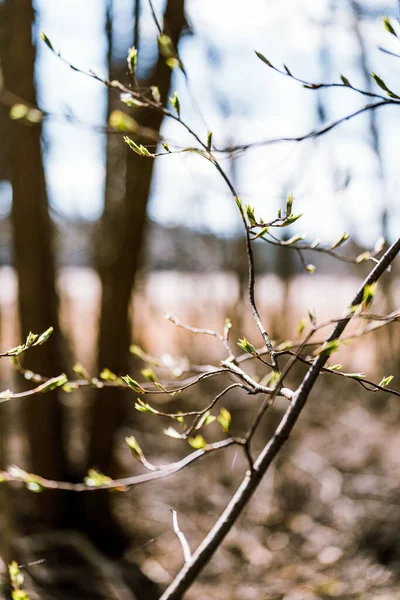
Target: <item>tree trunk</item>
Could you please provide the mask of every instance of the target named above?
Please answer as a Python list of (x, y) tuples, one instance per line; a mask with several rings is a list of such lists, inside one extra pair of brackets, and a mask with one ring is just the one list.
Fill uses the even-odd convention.
[[(115, 201), (115, 192), (109, 185), (101, 227), (101, 244), (105, 250), (99, 258), (99, 270), (102, 286), (100, 325), (98, 345), (98, 369), (106, 367), (120, 375), (129, 371), (129, 346), (131, 339), (131, 324), (130, 305), (145, 227), (146, 213), (154, 164), (153, 160), (143, 159), (130, 150), (120, 141), (126, 160), (125, 193), (121, 200)], [(90, 446), (88, 456), (88, 467), (93, 466), (112, 476), (116, 475), (113, 451), (113, 444), (116, 432), (123, 423), (126, 403), (130, 401), (119, 390), (102, 390), (96, 397), (93, 406), (90, 428)], [(92, 529), (98, 536), (101, 524), (105, 551), (109, 551), (109, 541), (105, 527), (107, 520), (111, 527), (112, 520), (109, 503), (110, 495), (106, 494), (87, 496), (88, 506), (87, 514)], [(176, 47), (185, 24), (184, 9), (184, 0), (168, 0), (164, 19), (168, 27), (168, 34)], [(171, 71), (162, 56), (158, 56), (155, 66), (149, 80), (143, 83), (144, 87), (155, 84), (159, 87), (162, 103), (167, 101), (171, 80)], [(133, 115), (140, 124), (159, 132), (162, 121), (162, 113), (139, 108)], [(148, 140), (135, 138), (135, 142), (146, 144)], [(109, 157), (108, 170), (113, 168), (112, 157)], [(125, 541), (121, 535), (121, 551)], [(109, 173), (110, 182), (114, 174)]]
[[(41, 153), (41, 124), (26, 125), (21, 121), (12, 121), (10, 127), (9, 150), (13, 199), (11, 220), (13, 233), (13, 260), (18, 276), (19, 294), (18, 298), (21, 334), (24, 338), (30, 330), (39, 334), (51, 326), (56, 329), (49, 341), (42, 346), (27, 353), (25, 363), (29, 368), (46, 376), (56, 376), (63, 372), (62, 339), (58, 321), (58, 300), (55, 288), (55, 270), (52, 247), (52, 229), (49, 215), (45, 182)], [(52, 392), (21, 401), (29, 449), (29, 468), (40, 475), (56, 479), (65, 476), (67, 469), (63, 444), (62, 411), (57, 392)], [(7, 20), (7, 35), (2, 62), (5, 88), (31, 105), (36, 105), (36, 93), (34, 79), (35, 49), (32, 42), (33, 8), (30, 0), (5, 0), (5, 16)], [(33, 518), (42, 525), (58, 526), (63, 521), (64, 503), (59, 494), (55, 503), (53, 494), (46, 493), (31, 499)]]

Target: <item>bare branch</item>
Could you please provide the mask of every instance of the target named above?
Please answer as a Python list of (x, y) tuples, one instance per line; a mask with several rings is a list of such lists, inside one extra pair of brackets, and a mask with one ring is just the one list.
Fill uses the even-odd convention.
[(385, 99), (375, 103), (368, 104), (357, 110), (345, 116), (319, 128), (300, 136), (271, 138), (263, 141), (237, 145), (221, 149), (215, 148), (215, 152), (228, 153), (232, 153), (240, 151), (245, 151), (251, 148), (261, 147), (284, 142), (301, 142), (309, 139), (313, 139), (323, 135), (334, 129), (346, 121), (350, 120), (363, 113), (388, 105), (400, 105), (399, 100), (389, 99)]
[[(196, 578), (230, 530), (245, 506), (257, 488), (272, 461), (278, 453), (288, 438), (302, 411), (321, 370), (328, 359), (327, 354), (321, 353), (307, 372), (302, 382), (296, 391), (289, 406), (277, 428), (273, 436), (264, 448), (254, 464), (254, 468), (247, 473), (236, 493), (217, 522), (193, 555), (192, 560), (184, 566), (173, 582), (159, 600), (176, 600), (180, 599)], [(387, 251), (363, 283), (350, 305), (359, 305), (362, 301), (365, 287), (377, 281), (393, 261), (400, 251), (400, 237)], [(352, 318), (351, 314), (335, 326), (327, 340), (328, 342), (339, 338)]]
[(11, 467), (8, 471), (0, 472), (1, 481), (19, 481), (28, 484), (37, 484), (39, 488), (50, 490), (63, 490), (77, 492), (82, 492), (93, 491), (101, 489), (112, 489), (122, 491), (126, 491), (128, 488), (172, 475), (178, 472), (207, 454), (220, 450), (233, 445), (243, 445), (243, 440), (236, 438), (230, 438), (210, 444), (203, 448), (195, 451), (180, 461), (160, 467), (155, 471), (141, 475), (114, 480), (110, 479), (100, 485), (92, 486), (85, 483), (74, 483), (51, 480), (38, 475), (25, 472), (18, 468), (16, 474)]
[(226, 337), (213, 330), (193, 327), (186, 324), (181, 321), (174, 315), (170, 313), (166, 313), (165, 318), (169, 321), (173, 323), (178, 327), (195, 334), (200, 334), (212, 336), (216, 338), (221, 341), (227, 351), (229, 356), (233, 356), (233, 352), (230, 346)]

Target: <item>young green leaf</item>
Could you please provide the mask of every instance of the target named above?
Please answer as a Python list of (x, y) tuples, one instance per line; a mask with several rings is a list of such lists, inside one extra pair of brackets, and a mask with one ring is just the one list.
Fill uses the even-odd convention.
[(274, 66), (271, 63), (264, 55), (257, 51), (255, 51), (255, 53), (260, 60), (266, 64), (271, 67)]
[(176, 91), (175, 91), (173, 96), (169, 98), (169, 100), (171, 104), (176, 111), (179, 118), (180, 118), (180, 104), (178, 95)]
[(155, 155), (150, 153), (143, 145), (138, 145), (132, 140), (127, 136), (124, 136), (124, 140), (127, 144), (134, 152), (140, 156), (154, 158)]
[(11, 594), (12, 600), (29, 600), (29, 597), (26, 591), (22, 588), (24, 581), (24, 577), (20, 571), (20, 568), (16, 561), (13, 561), (8, 567), (9, 576), (12, 589)]
[(387, 86), (385, 83), (376, 73), (372, 72), (371, 71), (371, 76), (380, 88), (387, 92), (389, 92), (391, 91)]
[(18, 121), (19, 120), (26, 119), (29, 112), (29, 107), (24, 104), (20, 103), (16, 103), (10, 108), (9, 115), (10, 119)]
[(386, 387), (390, 384), (394, 377), (393, 375), (385, 377), (380, 381), (379, 385), (382, 387)]
[(135, 437), (133, 436), (127, 436), (129, 437), (125, 437), (125, 441), (127, 444), (130, 450), (133, 457), (140, 461), (141, 461), (144, 455), (142, 450)]
[(383, 20), (385, 29), (390, 33), (395, 36), (398, 37), (398, 36), (393, 27), (388, 17), (384, 17)]
[(283, 67), (288, 76), (292, 77), (292, 73), (291, 72), (287, 66), (288, 65), (283, 64)]
[(167, 34), (162, 33), (158, 39), (158, 47), (161, 55), (166, 59), (172, 58), (176, 58), (176, 52), (171, 38)]
[(290, 193), (287, 198), (285, 207), (286, 217), (288, 217), (291, 215), (293, 203), (293, 197), (292, 193)]
[(231, 415), (229, 411), (225, 408), (221, 408), (220, 412), (217, 418), (218, 423), (220, 424), (222, 429), (225, 433), (229, 432), (231, 421)]
[(195, 430), (198, 430), (210, 424), (216, 420), (216, 417), (210, 414), (210, 411), (206, 411), (200, 418), (195, 427)]
[(157, 380), (156, 376), (154, 372), (151, 368), (146, 368), (141, 370), (141, 373), (143, 376), (147, 381), (155, 383)]
[(314, 311), (310, 309), (308, 310), (308, 314), (310, 321), (310, 322), (314, 328), (316, 326), (316, 322), (317, 322), (315, 311)]
[(38, 337), (38, 335), (31, 332), (29, 332), (29, 333), (26, 340), (25, 345), (28, 348), (32, 346), (37, 341)]
[(285, 245), (292, 245), (292, 244), (302, 240), (306, 237), (306, 234), (296, 234), (287, 240), (282, 243)]
[(246, 352), (255, 356), (257, 355), (257, 352), (254, 346), (245, 338), (238, 340), (237, 344), (240, 348)]
[(374, 247), (374, 254), (379, 254), (384, 248), (386, 244), (386, 242), (385, 237), (381, 236), (377, 239), (377, 240)]
[(10, 400), (12, 398), (13, 394), (12, 390), (8, 389), (3, 391), (0, 393), (0, 402), (2, 402)]
[(306, 264), (304, 267), (304, 268), (307, 272), (311, 274), (315, 272), (316, 268), (316, 266), (312, 264)]
[(45, 31), (41, 31), (40, 34), (41, 39), (42, 39), (49, 48), (51, 50), (54, 52), (55, 52), (54, 48), (52, 44), (47, 36), (44, 32)]
[(212, 138), (213, 134), (212, 131), (208, 131), (207, 136), (207, 150), (210, 152), (212, 144)]
[(340, 76), (341, 80), (345, 86), (350, 87), (352, 87), (349, 81), (345, 76), (341, 74)]
[(246, 214), (251, 226), (253, 226), (256, 224), (256, 220), (254, 212), (254, 208), (246, 204), (245, 209)]
[(361, 263), (370, 260), (371, 256), (370, 252), (366, 251), (356, 257), (356, 263)]
[[(30, 491), (34, 493), (41, 493), (44, 489), (42, 485), (38, 482), (33, 480), (29, 481), (27, 481), (26, 486), (26, 488)], [(13, 600), (15, 600), (14, 598), (14, 594), (13, 596)], [(19, 600), (19, 596), (18, 595), (18, 600)]]
[(109, 123), (110, 127), (116, 131), (136, 133), (138, 129), (138, 123), (130, 116), (122, 111), (118, 110), (113, 110), (109, 117)]
[(151, 86), (151, 91), (153, 99), (157, 104), (160, 104), (161, 100), (161, 97), (159, 89), (157, 86)]
[[(285, 219), (282, 225), (284, 227), (285, 227), (292, 224), (297, 221), (297, 220), (303, 216), (303, 213), (299, 213), (298, 215), (290, 215), (287, 217)], [(280, 214), (280, 210), (278, 216), (280, 219), (281, 212)]]
[(350, 238), (350, 234), (346, 232), (344, 232), (337, 242), (336, 242), (331, 246), (331, 250), (338, 248), (340, 246), (346, 241)]
[(182, 427), (185, 427), (185, 421), (183, 416), (181, 415), (177, 415), (179, 416), (174, 417), (177, 422), (179, 422)]
[(252, 237), (252, 241), (260, 237), (262, 237), (268, 232), (269, 228), (270, 227), (264, 227), (263, 229), (259, 231), (256, 235)]
[(147, 392), (146, 391), (138, 382), (133, 379), (128, 375), (124, 376), (122, 376), (122, 380), (132, 389), (136, 392), (141, 394), (145, 394)]
[(297, 331), (298, 336), (302, 336), (301, 335), (303, 332), (307, 323), (307, 319), (304, 317), (302, 317), (299, 323)]
[(113, 480), (99, 471), (93, 469), (89, 469), (88, 473), (84, 480), (87, 485), (91, 487), (98, 487), (111, 482)]
[(68, 379), (65, 373), (58, 376), (50, 379), (46, 382), (37, 388), (37, 391), (41, 393), (45, 393), (49, 391), (51, 391), (67, 383)]
[(188, 439), (190, 446), (197, 450), (203, 448), (207, 446), (207, 442), (206, 441), (202, 435), (198, 434), (194, 438), (192, 437)]
[(373, 301), (376, 292), (377, 286), (377, 282), (365, 286), (363, 292), (363, 308), (366, 309), (370, 307)]
[(107, 368), (104, 368), (101, 372), (99, 376), (102, 380), (106, 381), (113, 382), (117, 380), (117, 375), (112, 372)]
[(231, 328), (232, 328), (232, 324), (231, 320), (227, 317), (226, 316), (224, 323), (224, 338), (227, 340), (229, 336)]
[(137, 144), (127, 136), (123, 136), (125, 137), (123, 138), (125, 142), (134, 152), (140, 156), (142, 156), (142, 152)]
[(137, 62), (138, 51), (137, 50), (133, 45), (132, 47), (128, 49), (127, 62), (130, 75), (134, 75), (136, 70)]
[(159, 382), (156, 381), (154, 382), (157, 388), (164, 393), (168, 393), (172, 396), (176, 395), (176, 392), (171, 392), (173, 393), (168, 392), (168, 390)]
[(89, 380), (90, 378), (90, 376), (86, 369), (85, 369), (81, 363), (75, 363), (77, 364), (73, 365), (72, 370), (80, 377), (84, 379)]
[(136, 402), (134, 406), (137, 411), (156, 415), (160, 414), (159, 412), (147, 403), (146, 403), (138, 397)]
[(184, 436), (183, 435), (178, 433), (174, 428), (170, 427), (168, 428), (163, 430), (163, 433), (169, 437), (176, 439), (183, 439)]
[(120, 97), (121, 102), (122, 102), (128, 106), (133, 107), (141, 107), (146, 106), (148, 105), (144, 102), (133, 96), (129, 93), (122, 93), (121, 92)]
[(334, 339), (324, 343), (321, 347), (317, 348), (313, 353), (313, 357), (314, 356), (322, 355), (327, 358), (340, 349), (340, 340), (338, 339)]

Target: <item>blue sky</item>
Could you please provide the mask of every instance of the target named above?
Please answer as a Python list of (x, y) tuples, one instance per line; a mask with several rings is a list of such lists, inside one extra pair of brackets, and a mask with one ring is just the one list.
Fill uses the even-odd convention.
[[(190, 94), (180, 73), (175, 74), (173, 86), (180, 94), (182, 115), (204, 139), (209, 128), (217, 146), (263, 141), (272, 137), (302, 135), (317, 125), (317, 94), (270, 70), (254, 55), (255, 48), (277, 65), (287, 64), (295, 74), (306, 79), (339, 81), (340, 72), (360, 86), (364, 85), (359, 66), (359, 52), (352, 28), (352, 20), (347, 0), (292, 0), (288, 2), (257, 0), (245, 3), (240, 0), (187, 0), (187, 12), (194, 34), (183, 39), (180, 50), (189, 78)], [(274, 215), (289, 190), (295, 195), (295, 210), (304, 214), (295, 231), (335, 242), (345, 229), (371, 242), (380, 235), (380, 217), (383, 204), (390, 210), (393, 235), (399, 228), (400, 212), (398, 200), (400, 137), (396, 132), (400, 122), (400, 111), (387, 106), (379, 115), (385, 180), (380, 182), (378, 164), (368, 140), (368, 117), (359, 117), (317, 141), (276, 145), (249, 150), (235, 161), (235, 175), (241, 197), (266, 219)], [(228, 191), (213, 168), (198, 156), (186, 154), (157, 159), (149, 213), (152, 218), (164, 223), (189, 225), (228, 235), (238, 227), (237, 212)], [(83, 126), (50, 119), (44, 126), (44, 143), (48, 183), (52, 205), (57, 212), (92, 219), (101, 214), (104, 188), (104, 136)], [(61, 53), (73, 63), (106, 76), (104, 23), (105, 5), (104, 0), (37, 0), (38, 23)], [(37, 68), (40, 106), (55, 114), (72, 113), (81, 122), (104, 125), (107, 91), (99, 84), (74, 72), (50, 53), (44, 44), (39, 44)], [(380, 53), (378, 44), (400, 53), (400, 44), (383, 29), (381, 14), (396, 15), (397, 2), (364, 1), (363, 6), (375, 9), (375, 14), (361, 27), (366, 39), (369, 66), (396, 90), (400, 61)], [(326, 90), (322, 95), (328, 122), (362, 106), (363, 100), (349, 89)], [(115, 0), (120, 50), (129, 44), (130, 0)], [(150, 43), (156, 39), (156, 30), (148, 13), (147, 2), (143, 2), (143, 37)], [(162, 133), (169, 138), (192, 144), (176, 123), (164, 121)], [(350, 185), (338, 191), (338, 171), (342, 179), (351, 174)], [(155, 5), (160, 14), (163, 3), (156, 0)], [(200, 110), (194, 109), (194, 97)]]

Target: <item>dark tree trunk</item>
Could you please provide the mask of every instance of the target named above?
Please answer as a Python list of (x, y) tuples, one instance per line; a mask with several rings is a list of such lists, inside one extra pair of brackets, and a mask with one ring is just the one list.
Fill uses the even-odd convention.
[[(100, 232), (101, 244), (104, 250), (99, 257), (99, 270), (102, 286), (102, 293), (98, 353), (98, 369), (106, 367), (120, 375), (129, 371), (129, 346), (131, 339), (131, 324), (130, 305), (145, 227), (147, 205), (155, 161), (138, 157), (120, 139), (119, 143), (123, 149), (125, 168), (125, 192), (122, 198), (116, 198), (114, 185), (107, 186), (107, 194)], [(115, 434), (123, 423), (126, 405), (129, 399), (117, 390), (103, 390), (95, 397), (90, 424), (90, 444), (87, 467), (94, 466), (112, 477), (116, 475), (113, 451)], [(88, 506), (87, 513), (91, 528), (99, 536), (100, 523), (103, 530), (104, 551), (108, 551), (110, 541), (107, 537), (107, 522), (111, 531), (114, 527), (109, 502), (109, 494), (87, 496)], [(169, 0), (166, 8), (165, 19), (171, 39), (176, 47), (186, 22), (184, 15), (184, 0)], [(142, 82), (144, 86), (155, 85), (159, 87), (162, 102), (166, 103), (171, 82), (171, 70), (160, 55), (147, 82)], [(162, 122), (162, 113), (139, 108), (133, 116), (139, 123), (158, 132)], [(127, 540), (122, 534), (119, 545), (114, 536), (114, 549), (122, 550)], [(108, 170), (115, 168), (113, 157), (109, 156)], [(146, 144), (148, 140), (135, 138), (136, 142)], [(115, 181), (111, 171), (108, 176), (110, 182)]]
[[(12, 215), (14, 265), (17, 271), (19, 291), (18, 299), (21, 334), (24, 338), (30, 331), (41, 333), (51, 325), (56, 329), (49, 341), (41, 347), (27, 353), (25, 363), (29, 368), (46, 376), (56, 376), (63, 372), (63, 362), (61, 354), (62, 338), (58, 321), (58, 300), (55, 288), (55, 271), (52, 247), (52, 229), (49, 215), (41, 149), (41, 124), (27, 126), (18, 120), (10, 123), (9, 150), (13, 196)], [(29, 449), (30, 470), (43, 476), (57, 479), (66, 475), (67, 468), (63, 442), (62, 413), (57, 392), (35, 396), (34, 400), (21, 401)], [(34, 15), (31, 0), (6, 0), (4, 8), (8, 26), (2, 61), (5, 88), (31, 105), (36, 105), (36, 93), (34, 79), (35, 48), (32, 41), (32, 29)], [(65, 504), (59, 495), (56, 502), (53, 495), (45, 493), (38, 498), (31, 498), (34, 519), (42, 525), (59, 526), (63, 521)]]

